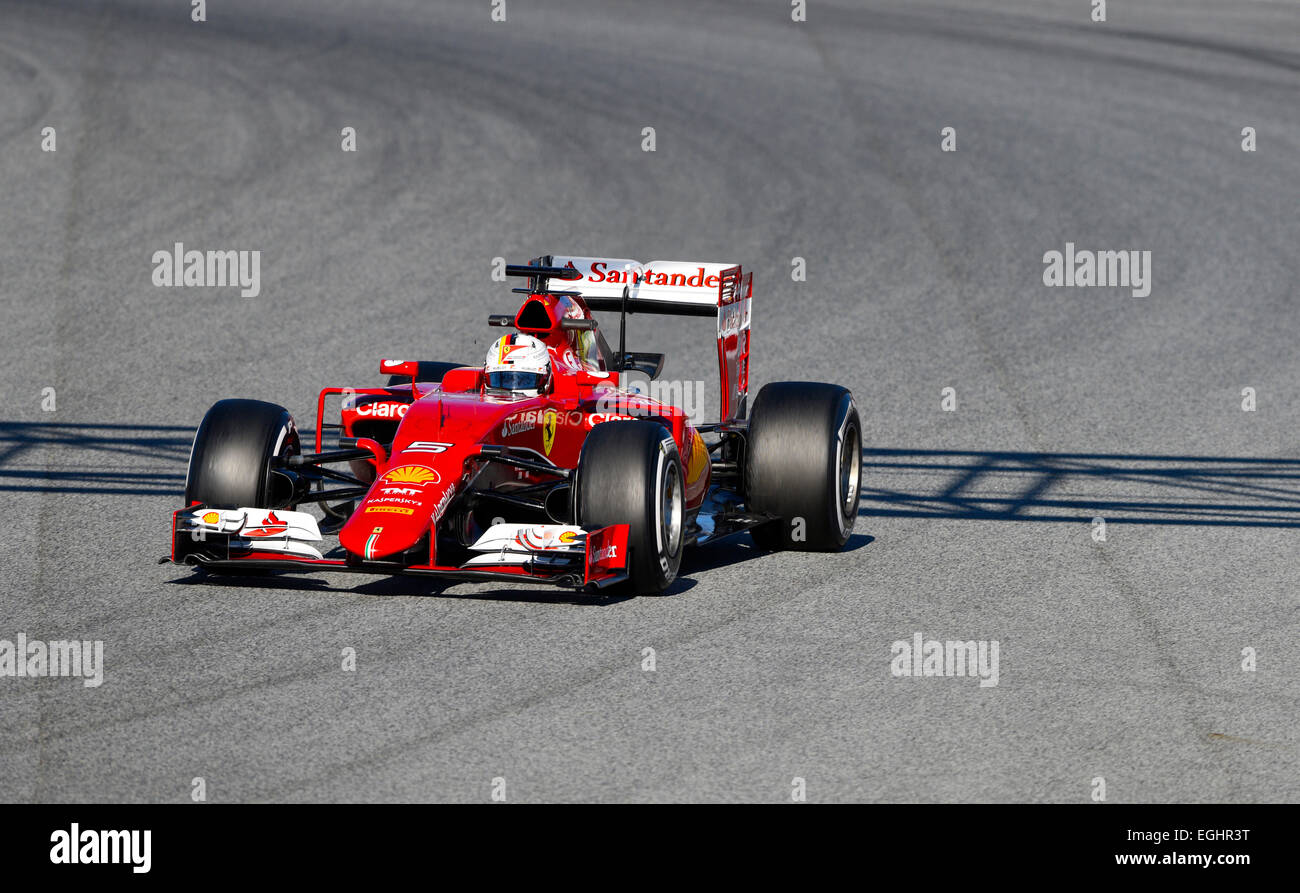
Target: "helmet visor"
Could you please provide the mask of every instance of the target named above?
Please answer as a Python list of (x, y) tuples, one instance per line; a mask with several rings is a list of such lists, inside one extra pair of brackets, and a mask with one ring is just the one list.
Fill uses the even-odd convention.
[(488, 389), (517, 392), (524, 391), (539, 392), (545, 378), (541, 373), (505, 370), (507, 371), (496, 371), (488, 373)]

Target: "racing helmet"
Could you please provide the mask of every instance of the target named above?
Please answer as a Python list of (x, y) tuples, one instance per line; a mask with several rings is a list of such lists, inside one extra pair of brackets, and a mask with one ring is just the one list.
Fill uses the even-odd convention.
[(551, 363), (548, 349), (539, 339), (516, 332), (500, 337), (488, 350), (485, 365), (487, 387), (490, 391), (507, 392), (529, 396), (537, 396), (548, 386), (551, 376)]

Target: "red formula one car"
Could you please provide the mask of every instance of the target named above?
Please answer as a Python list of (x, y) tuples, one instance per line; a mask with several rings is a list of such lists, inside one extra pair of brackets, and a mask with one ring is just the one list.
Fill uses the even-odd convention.
[[(391, 375), (387, 387), (323, 389), (318, 399), (315, 444), (306, 452), (289, 411), (275, 404), (245, 399), (220, 400), (207, 412), (195, 435), (182, 508), (173, 514), (171, 561), (215, 571), (336, 571), (540, 583), (594, 590), (615, 586), (632, 593), (659, 593), (675, 579), (684, 549), (745, 531), (764, 549), (836, 550), (847, 542), (858, 513), (861, 443), (860, 418), (849, 390), (835, 385), (800, 382), (769, 383), (759, 392), (747, 416), (752, 278), (735, 265), (547, 256), (505, 271), (527, 281), (522, 304), (514, 315), (492, 315), (487, 322), (512, 331), (494, 345), (485, 365), (381, 361), (381, 372)], [(664, 355), (624, 350), (625, 317), (636, 312), (715, 317), (722, 409), (718, 423), (694, 425), (682, 409), (627, 389), (630, 371), (654, 379), (663, 371)], [(619, 351), (611, 351), (591, 311), (620, 313)], [(326, 399), (341, 396), (339, 423), (324, 422)], [(323, 534), (337, 534), (338, 546), (323, 552)], [(337, 432), (338, 444), (324, 448), (326, 430)], [(299, 509), (319, 505), (323, 517)]]

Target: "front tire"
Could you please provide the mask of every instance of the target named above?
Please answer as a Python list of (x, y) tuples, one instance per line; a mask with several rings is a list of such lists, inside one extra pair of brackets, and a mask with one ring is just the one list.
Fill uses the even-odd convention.
[(205, 416), (196, 433), (188, 469), (184, 498), (187, 505), (197, 502), (216, 508), (287, 508), (293, 496), (293, 480), (282, 472), (278, 461), (300, 452), (299, 437), (291, 415), (281, 406), (261, 401), (242, 399), (227, 399), (214, 404)]
[(804, 382), (780, 382), (767, 384), (760, 391), (751, 410), (746, 449), (745, 474), (749, 510), (773, 515), (776, 520), (749, 531), (757, 547), (766, 550), (835, 551), (846, 545), (857, 518), (860, 491), (862, 439), (860, 418), (850, 391), (832, 384)]
[(629, 524), (627, 568), (629, 578), (625, 588), (634, 594), (652, 594), (664, 591), (677, 576), (683, 551), (685, 523), (684, 480), (678, 449), (668, 429), (657, 423), (640, 419), (600, 423), (588, 434), (579, 459), (575, 489), (575, 515), (578, 524), (586, 526)]

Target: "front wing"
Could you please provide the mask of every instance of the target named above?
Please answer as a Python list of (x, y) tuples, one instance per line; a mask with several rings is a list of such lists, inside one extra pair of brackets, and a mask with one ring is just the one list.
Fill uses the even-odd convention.
[(626, 565), (629, 525), (621, 524), (595, 528), (583, 528), (558, 525), (496, 525), (470, 547), (475, 556), (464, 565), (452, 566), (385, 560), (364, 560), (350, 553), (342, 558), (327, 558), (312, 544), (323, 540), (314, 517), (308, 513), (244, 508), (220, 510), (197, 504), (172, 514), (172, 555), (159, 561), (220, 571), (235, 570), (289, 572), (321, 571), (429, 577), (458, 580), (548, 584), (589, 591), (602, 589), (629, 579)]

